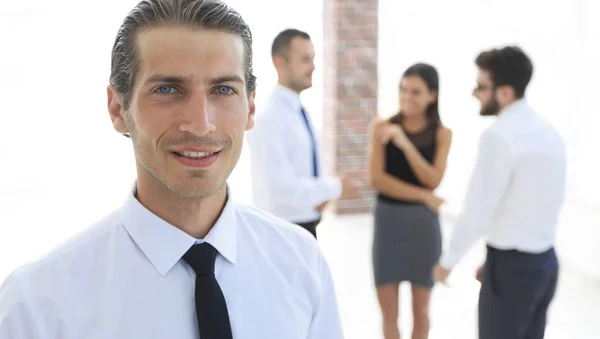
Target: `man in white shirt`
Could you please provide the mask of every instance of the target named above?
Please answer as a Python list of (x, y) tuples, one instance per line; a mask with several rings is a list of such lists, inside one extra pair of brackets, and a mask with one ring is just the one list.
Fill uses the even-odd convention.
[(308, 33), (294, 29), (287, 29), (278, 34), (272, 43), (272, 59), (278, 74), (278, 83), (262, 109), (257, 114), (256, 126), (247, 136), (251, 154), (252, 198), (254, 205), (279, 217), (303, 227), (316, 236), (316, 227), (321, 219), (321, 214), (329, 201), (341, 198), (351, 198), (356, 196), (358, 183), (349, 172), (340, 178), (326, 176), (321, 164), (319, 140), (307, 111), (300, 101), (300, 93), (312, 86), (312, 74), (314, 70), (314, 48)]
[(474, 96), (481, 101), (481, 116), (498, 116), (497, 121), (481, 135), (475, 168), (469, 184), (464, 207), (454, 227), (448, 247), (434, 273), (437, 280), (444, 282), (452, 269), (480, 237), (484, 236), (487, 243), (487, 256), (484, 266), (478, 274), (482, 280), (479, 303), (479, 339), (539, 339), (544, 337), (547, 310), (554, 297), (558, 275), (558, 264), (554, 249), (558, 217), (565, 198), (566, 166), (566, 154), (563, 139), (551, 124), (529, 106), (524, 96), (533, 72), (533, 66), (527, 55), (517, 47), (505, 47), (483, 52), (475, 59), (479, 72)]
[(140, 339), (144, 338), (213, 339), (343, 339), (330, 270), (314, 238), (294, 225), (255, 209), (239, 205), (229, 200), (226, 181), (240, 157), (244, 132), (253, 127), (255, 79), (252, 73), (252, 36), (249, 28), (237, 12), (218, 0), (147, 0), (138, 4), (126, 18), (118, 33), (112, 52), (112, 65), (108, 97), (108, 109), (115, 130), (131, 138), (136, 159), (137, 180), (121, 208), (43, 258), (13, 271), (0, 288), (0, 339)]

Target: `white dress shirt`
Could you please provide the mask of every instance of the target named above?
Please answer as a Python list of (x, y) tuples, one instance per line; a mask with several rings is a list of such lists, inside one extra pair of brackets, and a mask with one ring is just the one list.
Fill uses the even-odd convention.
[(539, 253), (554, 247), (558, 215), (565, 199), (566, 181), (566, 149), (563, 139), (552, 125), (537, 113), (522, 99), (505, 108), (494, 123), (481, 136), (475, 166), (468, 188), (463, 209), (457, 220), (449, 242), (449, 247), (439, 263), (446, 268), (452, 268), (480, 237), (484, 236), (490, 246), (503, 250), (513, 249), (529, 253)]
[(181, 257), (194, 243), (207, 241), (219, 251), (215, 265), (215, 273), (226, 300), (234, 339), (343, 339), (333, 285), (328, 266), (314, 238), (302, 229), (260, 211), (228, 201), (219, 219), (204, 240), (197, 240), (159, 218), (141, 205), (132, 193), (120, 209), (37, 262), (25, 265), (11, 273), (0, 289), (0, 339), (199, 339), (194, 300), (195, 274)]
[[(320, 218), (320, 213), (316, 210), (316, 206), (328, 200), (337, 199), (341, 193), (341, 181), (337, 178), (328, 177), (324, 172), (318, 155), (319, 177), (313, 177), (311, 138), (301, 114), (302, 107), (298, 94), (283, 86), (277, 85), (263, 109), (258, 111), (255, 126), (247, 135), (247, 139), (250, 151), (252, 186), (252, 199), (254, 205), (272, 214), (291, 222), (305, 222), (314, 221)], [(320, 146), (319, 139), (309, 119), (316, 142), (316, 150), (319, 155)]]

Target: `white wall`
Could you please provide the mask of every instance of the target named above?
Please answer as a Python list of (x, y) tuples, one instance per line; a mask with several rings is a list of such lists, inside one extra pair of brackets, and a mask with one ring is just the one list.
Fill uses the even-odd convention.
[(556, 124), (569, 145), (569, 205), (563, 214), (559, 243), (564, 258), (574, 262), (588, 271), (600, 272), (596, 261), (600, 256), (600, 137), (598, 130), (600, 118), (596, 97), (600, 89), (600, 24), (597, 19), (600, 14), (600, 3), (593, 0), (558, 0), (543, 2), (508, 0), (497, 1), (457, 0), (453, 1), (437, 0), (416, 1), (380, 0), (380, 115), (388, 116), (397, 110), (398, 84), (401, 74), (412, 62), (423, 61), (437, 66), (441, 79), (440, 108), (443, 122), (454, 130), (454, 143), (450, 156), (447, 174), (439, 192), (448, 199), (447, 212), (456, 213), (461, 207), (465, 189), (473, 164), (477, 139), (484, 127), (492, 121), (478, 117), (478, 103), (470, 94), (475, 84), (476, 69), (473, 60), (481, 50), (505, 44), (519, 44), (533, 59), (535, 71), (528, 94), (530, 103)]

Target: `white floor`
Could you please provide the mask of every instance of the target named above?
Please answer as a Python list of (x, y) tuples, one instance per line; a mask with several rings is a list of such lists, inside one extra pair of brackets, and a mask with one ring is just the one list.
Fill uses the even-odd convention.
[[(369, 216), (347, 216), (339, 217), (327, 215), (318, 230), (319, 241), (331, 268), (335, 280), (343, 322), (347, 339), (381, 339), (380, 314), (372, 282), (371, 263), (371, 254), (372, 224)], [(585, 274), (573, 266), (562, 262), (559, 289), (550, 312), (546, 339), (600, 339), (600, 279)], [(447, 338), (476, 339), (476, 309), (479, 284), (473, 277), (474, 270), (483, 256), (483, 245), (476, 246), (454, 271), (450, 279), (449, 287), (439, 286), (434, 289), (431, 308), (432, 320), (431, 339)], [(410, 310), (410, 292), (407, 286), (403, 286), (400, 299), (401, 303), (400, 321), (403, 338), (410, 338), (411, 317)], [(449, 222), (444, 222), (443, 233), (447, 233), (451, 226)]]

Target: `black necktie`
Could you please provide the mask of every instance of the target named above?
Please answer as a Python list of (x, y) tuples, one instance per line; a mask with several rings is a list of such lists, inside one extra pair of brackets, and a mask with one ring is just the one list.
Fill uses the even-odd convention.
[(201, 339), (233, 339), (232, 335), (226, 302), (222, 292), (214, 274), (214, 268), (217, 251), (213, 246), (205, 242), (193, 246), (187, 251), (183, 258), (191, 267), (196, 272), (195, 298), (195, 304), (199, 330)]
[(318, 171), (316, 143), (313, 132), (310, 126), (309, 120), (306, 112), (303, 107), (301, 107), (301, 111), (305, 124), (306, 127), (310, 136), (311, 141), (312, 159), (313, 175), (314, 177), (318, 177)]

